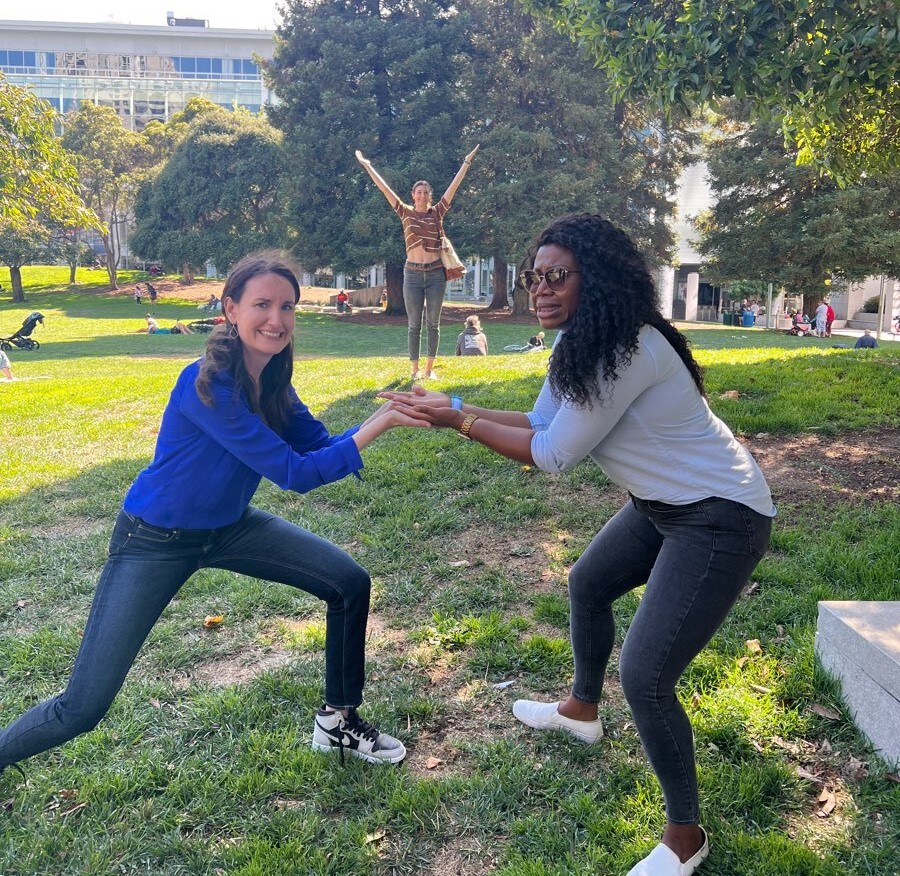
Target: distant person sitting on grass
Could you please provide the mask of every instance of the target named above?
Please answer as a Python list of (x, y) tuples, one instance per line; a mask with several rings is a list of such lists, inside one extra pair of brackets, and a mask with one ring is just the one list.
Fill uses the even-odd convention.
[(147, 326), (145, 330), (148, 334), (152, 334), (157, 333), (161, 331), (157, 321), (151, 314), (147, 314), (145, 318), (146, 320)]
[(876, 339), (871, 336), (870, 330), (866, 329), (863, 334), (856, 342), (853, 349), (870, 349), (877, 348), (877, 344)]
[(540, 350), (544, 349), (544, 341), (545, 333), (541, 331), (530, 337), (528, 343), (533, 350)]
[(172, 334), (182, 334), (189, 335), (194, 333), (186, 324), (179, 320), (178, 319), (170, 330)]
[(482, 329), (478, 315), (469, 315), (466, 320), (464, 331), (458, 337), (455, 352), (457, 356), (488, 356), (488, 341)]
[(0, 369), (6, 380), (10, 381), (15, 380), (12, 373), (11, 364), (8, 355), (2, 350), (0, 350)]
[[(294, 266), (278, 253), (249, 254), (232, 268), (222, 293), (227, 323), (210, 334), (204, 357), (188, 365), (178, 378), (162, 418), (154, 459), (130, 487), (112, 533), (109, 551), (66, 690), (32, 708), (0, 732), (0, 770), (91, 730), (103, 719), (152, 627), (185, 582), (199, 569), (215, 568), (284, 584), (310, 593), (326, 603), (325, 700), (314, 719), (312, 745), (318, 752), (339, 750), (373, 763), (398, 763), (407, 755), (403, 743), (377, 729), (358, 715), (365, 678), (364, 653), (370, 594), (370, 575), (337, 545), (274, 515), (249, 504), (263, 476), (284, 489), (302, 493), (361, 471), (361, 450), (391, 428), (425, 425), (416, 414), (403, 414), (394, 403), (384, 404), (363, 423), (333, 436), (310, 412), (292, 388), (294, 309), (300, 294)], [(6, 666), (4, 674), (22, 674), (28, 667)]]

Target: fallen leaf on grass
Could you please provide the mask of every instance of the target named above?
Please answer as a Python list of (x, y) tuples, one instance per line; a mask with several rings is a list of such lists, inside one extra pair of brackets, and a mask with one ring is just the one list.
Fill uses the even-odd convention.
[(501, 689), (499, 690), (505, 689), (515, 684), (515, 679), (511, 680), (500, 682), (496, 683), (492, 686), (496, 689)]
[(751, 654), (757, 654), (762, 653), (762, 649), (760, 641), (757, 639), (753, 639), (745, 641), (745, 646)]
[(887, 779), (896, 783), (900, 783), (900, 774), (893, 772), (889, 772), (885, 774)]
[(467, 567), (471, 565), (468, 560), (459, 560), (457, 561), (453, 561), (447, 564), (452, 568), (458, 568)]
[(365, 840), (365, 844), (370, 844), (382, 840), (386, 835), (386, 830), (382, 829), (367, 834)]
[(831, 720), (837, 720), (840, 718), (840, 714), (836, 711), (830, 708), (817, 703), (812, 704), (808, 710), (824, 718)]
[(736, 390), (729, 390), (720, 394), (719, 398), (724, 400), (727, 399), (736, 400), (740, 398), (740, 393)]
[(221, 615), (217, 615), (215, 616), (206, 616), (203, 622), (203, 627), (209, 629), (215, 627), (223, 623), (225, 617)]
[(153, 708), (157, 709), (161, 709), (161, 703), (157, 698), (149, 698), (149, 702)]
[(850, 755), (848, 760), (842, 767), (841, 772), (848, 777), (856, 780), (860, 780), (868, 776), (868, 767), (866, 763)]
[(738, 668), (742, 668), (749, 661), (749, 657), (743, 656), (736, 661)]
[(77, 797), (78, 793), (77, 789), (61, 789), (58, 793), (62, 799), (73, 799)]
[(32, 603), (32, 600), (28, 599), (19, 599), (16, 603), (16, 608), (20, 610), (23, 609)]
[(768, 437), (770, 433), (762, 432), (758, 432), (760, 433), (756, 433), (755, 438), (758, 439), (763, 439)]
[(60, 817), (65, 817), (69, 815), (73, 814), (83, 809), (88, 805), (87, 802), (82, 802), (74, 806), (67, 810), (62, 811), (59, 813)]
[(691, 704), (694, 709), (698, 708), (701, 702), (701, 698), (699, 694), (695, 692), (692, 696), (691, 700)]
[(749, 687), (754, 691), (761, 694), (770, 694), (774, 691), (772, 689), (761, 685), (753, 684), (749, 684)]
[(817, 799), (821, 807), (816, 813), (819, 817), (824, 818), (828, 816), (836, 807), (836, 800), (834, 794), (824, 787)]
[(426, 769), (432, 770), (444, 762), (439, 758), (433, 756), (429, 756), (426, 760), (425, 765)]
[(798, 776), (814, 783), (819, 784), (824, 784), (824, 782), (821, 778), (802, 767), (798, 766), (796, 768), (796, 772)]
[(753, 581), (745, 587), (741, 595), (745, 597), (755, 594), (760, 588), (760, 583), (756, 581)]

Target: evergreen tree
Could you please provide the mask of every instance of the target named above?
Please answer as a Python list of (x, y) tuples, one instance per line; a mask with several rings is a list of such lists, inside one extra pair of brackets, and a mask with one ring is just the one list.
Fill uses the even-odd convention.
[[(460, 247), (494, 257), (494, 295), (491, 308), (507, 306), (507, 263), (519, 264), (532, 238), (552, 217), (576, 210), (598, 211), (626, 229), (654, 263), (666, 257), (674, 241), (667, 221), (686, 133), (674, 127), (665, 138), (638, 103), (614, 105), (608, 93), (605, 78), (569, 40), (555, 32), (546, 21), (533, 19), (503, 0), (466, 0), (463, 6), (470, 14), (473, 58), (465, 89), (472, 95), (482, 149), (469, 177), (470, 191), (459, 198)], [(517, 309), (528, 301), (520, 294)]]
[[(284, 133), (289, 171), (284, 186), (290, 227), (297, 237), (291, 242), (298, 258), (310, 270), (332, 264), (336, 270), (350, 272), (384, 261), (386, 268), (390, 312), (403, 312), (402, 269), (405, 256), (400, 222), (353, 156), (359, 148), (400, 196), (406, 199), (414, 181), (428, 179), (439, 197), (475, 141), (464, 137), (469, 98), (459, 90), (459, 72), (466, 50), (466, 20), (449, 0), (287, 0), (277, 33), (274, 57), (265, 67), (266, 77), (280, 99), (270, 110), (271, 119)], [(445, 224), (449, 235), (454, 238), (456, 202)]]
[(285, 168), (281, 136), (264, 118), (208, 106), (193, 114), (181, 139), (158, 174), (144, 183), (138, 196), (136, 227), (131, 239), (133, 250), (143, 257), (180, 267), (186, 279), (191, 280), (196, 270), (211, 260), (223, 271), (245, 254), (259, 248), (279, 245), (282, 241), (278, 184)]
[(697, 243), (711, 274), (721, 280), (752, 279), (776, 282), (793, 296), (818, 297), (824, 293), (823, 281), (832, 275), (852, 282), (877, 273), (900, 277), (900, 224), (897, 206), (900, 202), (900, 172), (867, 179), (841, 189), (834, 181), (820, 177), (812, 166), (798, 166), (785, 144), (777, 123), (750, 125), (743, 121), (721, 122), (719, 133), (706, 148), (710, 183), (718, 203), (696, 223), (701, 236)]

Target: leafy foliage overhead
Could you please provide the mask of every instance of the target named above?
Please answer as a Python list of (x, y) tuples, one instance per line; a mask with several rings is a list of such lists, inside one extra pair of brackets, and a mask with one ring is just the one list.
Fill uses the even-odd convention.
[(585, 47), (609, 77), (616, 97), (648, 96), (667, 109), (690, 110), (708, 101), (731, 97), (751, 101), (758, 116), (780, 119), (788, 139), (795, 144), (801, 163), (811, 162), (842, 183), (857, 178), (864, 172), (881, 172), (900, 165), (900, 10), (894, 0), (584, 0), (520, 0), (528, 10), (551, 19), (558, 28)]

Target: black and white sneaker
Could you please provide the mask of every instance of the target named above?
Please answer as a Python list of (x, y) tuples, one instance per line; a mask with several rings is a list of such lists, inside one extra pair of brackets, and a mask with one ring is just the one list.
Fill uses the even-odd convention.
[(401, 741), (387, 734), (382, 733), (374, 726), (360, 717), (355, 709), (351, 708), (346, 718), (338, 711), (326, 711), (324, 706), (317, 711), (315, 718), (312, 745), (313, 749), (324, 752), (339, 750), (343, 761), (345, 751), (370, 763), (400, 763), (405, 757), (407, 752)]

